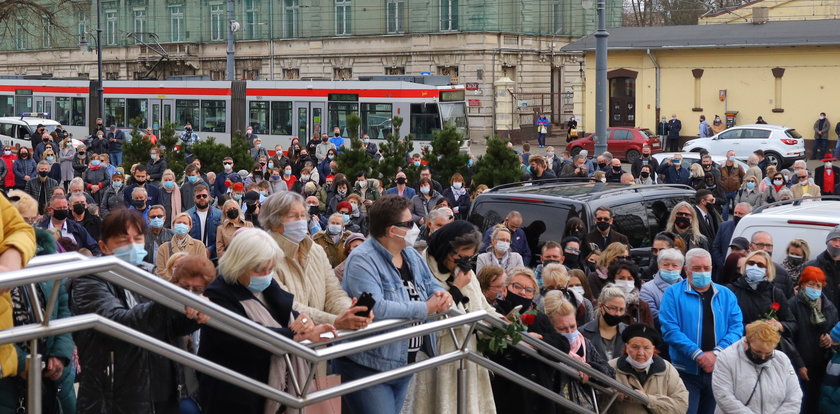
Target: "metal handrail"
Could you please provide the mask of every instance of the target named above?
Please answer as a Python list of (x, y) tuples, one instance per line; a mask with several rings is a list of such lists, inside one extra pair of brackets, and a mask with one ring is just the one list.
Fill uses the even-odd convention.
[[(0, 289), (93, 274), (181, 312), (185, 304), (211, 317), (208, 325), (278, 355), (291, 354), (309, 362), (310, 374), (303, 387), (297, 379), (291, 378), (298, 397), (268, 386), (115, 322), (97, 315), (81, 315), (50, 322), (48, 312), (38, 324), (21, 326), (0, 332), (0, 343), (11, 343), (86, 329), (95, 329), (167, 357), (177, 362), (294, 408), (299, 408), (451, 362), (461, 361), (462, 367), (459, 371), (459, 385), (464, 362), (468, 360), (486, 367), (492, 371), (515, 381), (564, 406), (570, 403), (555, 393), (512, 372), (500, 372), (494, 362), (468, 349), (469, 334), (457, 350), (420, 362), (318, 391), (308, 392), (317, 363), (371, 349), (410, 338), (469, 325), (472, 330), (486, 331), (506, 323), (484, 311), (468, 313), (450, 312), (448, 317), (416, 325), (416, 321), (388, 320), (374, 323), (368, 328), (350, 333), (330, 342), (334, 345), (321, 349), (311, 349), (325, 344), (299, 344), (211, 302), (203, 300), (188, 291), (113, 257), (90, 258), (74, 253), (37, 257), (25, 269), (5, 273), (0, 282)], [(605, 386), (592, 385), (600, 391), (612, 394), (612, 402), (619, 392), (643, 403), (648, 402), (645, 396), (537, 339), (524, 335), (524, 342), (537, 350), (520, 343), (513, 347), (572, 377), (581, 371)], [(48, 308), (54, 305), (58, 289), (54, 288), (48, 300)], [(578, 412), (590, 412), (572, 404), (569, 409)], [(539, 354), (549, 355), (557, 361), (552, 361)], [(346, 343), (348, 337), (356, 340)], [(371, 336), (384, 330), (390, 331)]]

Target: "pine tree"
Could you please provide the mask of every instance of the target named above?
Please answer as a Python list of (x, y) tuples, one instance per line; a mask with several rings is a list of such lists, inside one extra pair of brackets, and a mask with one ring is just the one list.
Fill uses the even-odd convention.
[(338, 167), (338, 172), (343, 173), (347, 178), (351, 185), (354, 185), (357, 173), (363, 172), (367, 175), (371, 174), (372, 169), (376, 162), (373, 158), (369, 157), (363, 147), (358, 133), (361, 120), (358, 115), (352, 114), (347, 117), (347, 124), (350, 136), (350, 144), (349, 149), (346, 145), (343, 150), (337, 155), (336, 160)]
[(186, 166), (185, 154), (178, 146), (179, 139), (177, 135), (175, 123), (167, 123), (160, 128), (158, 138), (158, 143), (162, 152), (162, 157), (167, 163), (168, 168), (174, 172), (176, 176), (176, 180), (180, 180)]
[(486, 137), (487, 143), (486, 154), (478, 158), (475, 167), (475, 173), (472, 180), (474, 186), (484, 184), (491, 188), (500, 185), (520, 181), (522, 176), (519, 159), (516, 153), (512, 149), (507, 147), (507, 141), (496, 136)]
[(236, 131), (233, 135), (231, 141), (232, 143), (230, 147), (216, 142), (214, 137), (209, 137), (191, 146), (192, 158), (200, 160), (202, 167), (202, 172), (207, 172), (212, 171), (216, 172), (221, 171), (223, 161), (225, 157), (231, 157), (234, 162), (234, 171), (238, 171), (243, 169), (248, 170), (252, 167), (254, 161), (251, 157), (248, 151), (249, 144), (240, 131)]
[[(149, 160), (150, 152), (152, 145), (149, 139), (137, 127), (143, 120), (139, 117), (129, 121), (134, 126), (130, 134), (131, 139), (126, 141), (122, 146), (123, 158), (123, 166), (126, 172), (130, 171), (131, 166), (137, 163), (145, 165)], [(120, 167), (118, 164), (113, 166)]]
[(440, 182), (447, 183), (455, 173), (460, 171), (468, 163), (469, 155), (459, 152), (464, 141), (463, 135), (457, 131), (454, 125), (448, 124), (441, 130), (434, 131), (431, 143), (431, 149), (424, 149), (424, 155), (431, 170)]
[(403, 118), (396, 116), (392, 119), (393, 131), (387, 135), (385, 142), (380, 145), (380, 153), (382, 157), (381, 161), (376, 165), (376, 175), (382, 182), (383, 189), (393, 186), (394, 178), (397, 172), (406, 167), (407, 161), (407, 155), (413, 151), (413, 143), (414, 135), (410, 134), (402, 139), (399, 137), (398, 132), (403, 122)]

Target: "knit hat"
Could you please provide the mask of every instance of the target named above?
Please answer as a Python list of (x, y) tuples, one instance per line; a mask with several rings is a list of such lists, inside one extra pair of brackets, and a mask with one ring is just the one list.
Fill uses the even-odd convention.
[(806, 266), (801, 272), (799, 280), (799, 286), (806, 284), (810, 282), (817, 282), (821, 284), (825, 285), (826, 281), (825, 274), (823, 270), (815, 266)]
[(345, 201), (344, 201), (337, 203), (336, 210), (337, 212), (343, 209), (348, 209), (346, 210), (352, 211), (352, 207), (349, 202)]
[(826, 237), (826, 243), (833, 239), (840, 238), (840, 225), (838, 225), (831, 230)]
[(349, 247), (353, 241), (361, 240), (363, 241), (365, 240), (365, 236), (363, 234), (359, 233), (351, 233), (345, 241), (344, 244), (345, 251), (349, 249)]
[(655, 329), (645, 324), (640, 323), (627, 326), (621, 334), (622, 342), (627, 343), (631, 339), (635, 337), (641, 337), (649, 339), (656, 348), (661, 342), (661, 336)]
[(240, 192), (244, 191), (245, 187), (244, 188), (244, 183), (240, 182), (237, 182), (232, 185), (231, 189), (236, 192)]

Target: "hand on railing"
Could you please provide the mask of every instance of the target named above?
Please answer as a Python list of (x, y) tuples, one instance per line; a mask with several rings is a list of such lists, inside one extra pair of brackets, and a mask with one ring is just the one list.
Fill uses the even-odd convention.
[(44, 377), (53, 381), (57, 381), (61, 376), (63, 372), (64, 367), (64, 363), (60, 359), (56, 357), (49, 357), (47, 361), (47, 365), (42, 374)]
[[(210, 319), (210, 317), (188, 306), (185, 306), (185, 314), (188, 319), (192, 319), (196, 320), (198, 324), (203, 324), (207, 323)], [(201, 298), (205, 300), (210, 300), (206, 296), (200, 295)]]
[(429, 315), (448, 311), (452, 303), (452, 299), (451, 295), (447, 292), (443, 291), (438, 291), (426, 301), (427, 311)]
[(371, 308), (368, 317), (355, 315), (355, 314), (369, 309), (365, 306), (356, 306), (357, 298), (353, 298), (350, 308), (345, 311), (336, 319), (334, 324), (336, 329), (358, 330), (366, 327), (374, 320), (374, 314)]
[[(337, 338), (337, 333), (335, 327), (329, 324), (324, 324), (314, 325), (311, 319), (308, 315), (301, 313), (290, 326), (290, 328), (295, 334), (293, 339), (298, 342), (306, 340), (313, 342), (322, 342)], [(333, 335), (321, 335), (329, 332)]]

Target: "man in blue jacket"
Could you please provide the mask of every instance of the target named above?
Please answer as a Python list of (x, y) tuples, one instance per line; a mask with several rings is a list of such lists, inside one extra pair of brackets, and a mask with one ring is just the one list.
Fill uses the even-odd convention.
[(687, 251), (685, 263), (686, 280), (674, 284), (665, 290), (660, 307), (659, 316), (664, 341), (668, 344), (672, 364), (678, 371), (689, 393), (689, 414), (713, 414), (716, 406), (711, 384), (713, 371), (718, 353), (739, 340), (743, 334), (743, 316), (736, 297), (727, 287), (712, 283), (712, 259), (709, 252), (699, 247)]
[(209, 190), (207, 186), (201, 183), (194, 186), (194, 197), (195, 205), (191, 208), (184, 211), (192, 217), (192, 227), (189, 233), (192, 238), (202, 241), (207, 248), (211, 260), (216, 258), (216, 236), (217, 228), (221, 221), (221, 210), (215, 207), (210, 205), (210, 199)]
[(731, 221), (725, 221), (721, 223), (713, 241), (711, 253), (713, 257), (715, 269), (715, 273), (718, 273), (723, 267), (734, 231), (740, 219), (746, 215), (751, 213), (752, 207), (749, 203), (743, 202), (736, 205), (734, 209), (734, 219)]
[(223, 160), (223, 171), (216, 174), (216, 179), (213, 188), (213, 194), (216, 199), (224, 195), (228, 192), (228, 186), (225, 181), (230, 181), (230, 186), (235, 183), (242, 182), (242, 178), (234, 169), (234, 160), (230, 157), (225, 157)]
[(665, 184), (683, 184), (688, 185), (690, 181), (690, 171), (687, 169), (682, 167), (682, 156), (678, 154), (672, 158), (666, 160), (660, 164), (656, 171), (656, 173), (662, 176)]

